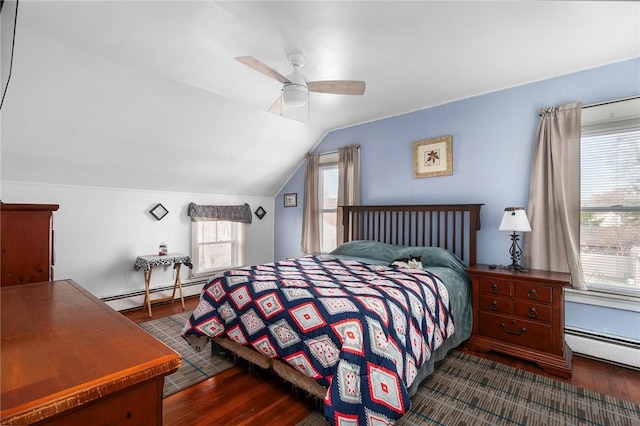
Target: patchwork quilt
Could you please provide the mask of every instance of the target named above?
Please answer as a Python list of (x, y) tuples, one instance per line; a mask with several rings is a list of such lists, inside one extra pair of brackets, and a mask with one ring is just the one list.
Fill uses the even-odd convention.
[(232, 270), (213, 278), (203, 289), (199, 304), (183, 328), (182, 335), (197, 350), (203, 349), (202, 338), (225, 336), (242, 345), (252, 348), (268, 357), (279, 359), (328, 388), (324, 403), (324, 416), (334, 425), (376, 425), (391, 424), (411, 407), (407, 389), (413, 382), (420, 367), (455, 330), (447, 289), (437, 275), (421, 269), (400, 269), (326, 255), (320, 255)]

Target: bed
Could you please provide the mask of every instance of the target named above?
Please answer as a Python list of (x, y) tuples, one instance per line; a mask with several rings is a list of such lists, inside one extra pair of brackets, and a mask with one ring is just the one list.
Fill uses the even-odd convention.
[[(435, 363), (471, 336), (471, 288), (465, 269), (476, 262), (477, 232), (480, 228), (480, 204), (441, 205), (347, 206), (341, 208), (342, 224), (345, 243), (329, 254), (288, 259), (272, 263), (241, 268), (216, 275), (203, 287), (199, 303), (183, 328), (182, 335), (196, 351), (203, 350), (210, 341), (263, 368), (269, 368), (286, 380), (324, 401), (324, 416), (333, 424), (392, 424), (408, 410), (420, 383), (433, 371)], [(420, 256), (422, 268), (403, 268), (390, 266), (392, 260)]]

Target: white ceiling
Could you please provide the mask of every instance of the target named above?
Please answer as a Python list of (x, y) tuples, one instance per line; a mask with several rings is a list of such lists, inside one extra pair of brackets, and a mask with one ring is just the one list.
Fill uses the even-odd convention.
[[(387, 2), (259, 1), (22, 1), (19, 7), (13, 74), (2, 111), (2, 180), (224, 194), (273, 196), (328, 131), (640, 56), (640, 2), (553, 1), (440, 1)], [(339, 79), (366, 80), (367, 86), (363, 97), (311, 93), (310, 108), (288, 109), (280, 116), (266, 111), (280, 94), (281, 84), (233, 60), (235, 56), (251, 55), (285, 75), (291, 72), (286, 53), (301, 50), (308, 61), (301, 71), (310, 81)], [(2, 13), (3, 85), (6, 80), (8, 18), (15, 3), (6, 1)]]

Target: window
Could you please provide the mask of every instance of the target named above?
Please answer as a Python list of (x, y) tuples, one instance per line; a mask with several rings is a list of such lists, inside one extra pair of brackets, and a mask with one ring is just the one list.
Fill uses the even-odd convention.
[(589, 289), (626, 295), (640, 296), (640, 99), (582, 109), (581, 165), (581, 196), (580, 255), (586, 283)]
[(202, 275), (209, 274), (216, 271), (227, 269), (244, 265), (244, 254), (245, 224), (237, 222), (212, 220), (192, 222), (192, 260), (194, 268), (192, 274), (195, 275)]
[(328, 253), (337, 247), (337, 214), (338, 182), (338, 153), (327, 154), (321, 155), (319, 160), (320, 164), (319, 169), (319, 183), (318, 187), (319, 197), (319, 203), (318, 205), (320, 217), (320, 247), (322, 253)]

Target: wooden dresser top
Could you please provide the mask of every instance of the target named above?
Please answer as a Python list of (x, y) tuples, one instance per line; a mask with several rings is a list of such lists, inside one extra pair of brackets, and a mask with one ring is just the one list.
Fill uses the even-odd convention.
[(555, 283), (563, 285), (569, 285), (571, 281), (571, 276), (569, 273), (530, 269), (525, 272), (512, 271), (502, 267), (489, 268), (489, 265), (477, 264), (467, 268), (468, 272), (477, 275), (489, 276), (495, 278), (500, 278), (519, 281), (538, 280), (543, 280), (550, 283)]
[(181, 357), (176, 352), (149, 335), (135, 324), (102, 302), (71, 280), (61, 280), (0, 288), (1, 327), (0, 332), (0, 358), (1, 374), (0, 419), (3, 423), (17, 421), (30, 423), (41, 420), (158, 376), (169, 374), (181, 365)]

